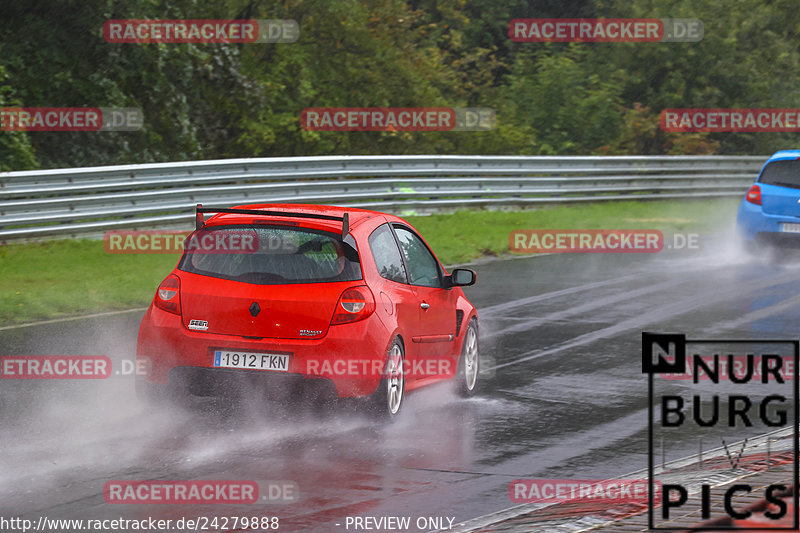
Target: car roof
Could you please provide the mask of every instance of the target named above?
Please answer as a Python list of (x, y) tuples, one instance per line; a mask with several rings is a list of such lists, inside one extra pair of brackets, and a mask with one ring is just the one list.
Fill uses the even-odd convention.
[(800, 158), (800, 150), (781, 150), (772, 155), (768, 160), (767, 163), (774, 161), (783, 160), (796, 159)]
[[(285, 212), (286, 216), (279, 216), (272, 214), (263, 215), (264, 220), (290, 220), (302, 227), (308, 227), (340, 232), (342, 226), (342, 222), (323, 219), (292, 217), (292, 213), (305, 214), (315, 214), (329, 216), (342, 217), (346, 212), (348, 215), (350, 228), (354, 228), (367, 219), (378, 217), (382, 217), (391, 222), (399, 222), (408, 223), (396, 216), (380, 212), (360, 208), (310, 204), (271, 204), (264, 203), (260, 204), (249, 204), (232, 206), (236, 209), (259, 210)], [(205, 225), (210, 226), (252, 223), (256, 219), (262, 219), (261, 215), (231, 213), (217, 213), (207, 219)]]

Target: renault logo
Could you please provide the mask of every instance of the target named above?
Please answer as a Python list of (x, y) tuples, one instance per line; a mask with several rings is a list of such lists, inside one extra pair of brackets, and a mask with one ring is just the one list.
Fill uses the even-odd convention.
[(255, 317), (259, 314), (261, 309), (260, 308), (259, 304), (257, 302), (253, 302), (249, 308), (249, 309), (251, 316)]

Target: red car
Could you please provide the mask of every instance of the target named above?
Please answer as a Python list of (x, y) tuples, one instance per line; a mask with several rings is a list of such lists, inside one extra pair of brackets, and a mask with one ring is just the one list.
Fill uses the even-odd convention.
[[(328, 206), (285, 204), (260, 204), (216, 209), (197, 206), (197, 229), (185, 241), (184, 253), (175, 269), (164, 279), (142, 321), (138, 335), (137, 358), (147, 372), (137, 380), (137, 390), (148, 395), (174, 394), (219, 395), (231, 390), (246, 394), (254, 390), (278, 392), (284, 398), (311, 391), (324, 397), (368, 398), (373, 409), (390, 416), (398, 414), (406, 391), (452, 378), (462, 395), (474, 394), (479, 369), (477, 312), (459, 287), (475, 284), (476, 276), (473, 270), (457, 268), (449, 275), (415, 229), (399, 217), (374, 211)], [(216, 213), (206, 221), (202, 213)]]

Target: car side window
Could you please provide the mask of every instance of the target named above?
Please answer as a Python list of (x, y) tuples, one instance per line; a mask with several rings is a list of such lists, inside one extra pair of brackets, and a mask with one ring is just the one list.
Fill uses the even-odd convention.
[(440, 268), (437, 260), (433, 255), (425, 244), (416, 234), (404, 227), (400, 226), (394, 227), (409, 273), (410, 283), (413, 285), (442, 288), (442, 282)]
[(383, 224), (373, 231), (369, 238), (369, 245), (378, 270), (381, 277), (394, 281), (402, 283), (407, 283), (406, 275), (401, 256), (394, 237), (388, 224)]

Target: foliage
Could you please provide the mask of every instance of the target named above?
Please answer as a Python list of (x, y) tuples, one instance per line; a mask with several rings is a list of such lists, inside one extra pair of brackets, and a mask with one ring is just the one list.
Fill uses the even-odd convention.
[[(768, 153), (794, 144), (792, 133), (664, 133), (657, 124), (661, 109), (672, 107), (798, 107), (795, 73), (800, 67), (800, 15), (789, 0), (735, 0), (721, 4), (713, 0), (650, 0), (633, 3), (620, 0), (284, 0), (33, 0), (5, 3), (0, 21), (0, 107), (136, 107), (144, 110), (144, 128), (134, 132), (0, 132), (0, 170), (46, 168), (239, 157), (345, 154), (729, 154)], [(704, 21), (704, 40), (696, 43), (515, 43), (508, 38), (508, 24), (513, 18), (608, 17), (695, 18)], [(294, 19), (300, 26), (300, 40), (291, 44), (115, 44), (106, 42), (101, 29), (107, 19)], [(497, 112), (497, 127), (487, 132), (315, 132), (302, 129), (299, 116), (305, 107), (491, 107)]]

